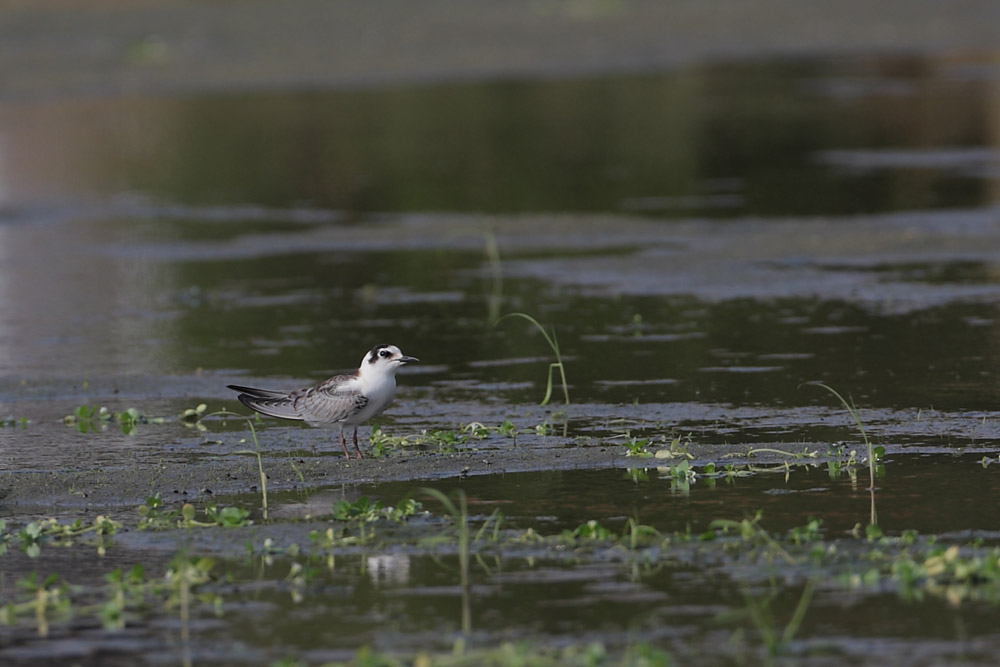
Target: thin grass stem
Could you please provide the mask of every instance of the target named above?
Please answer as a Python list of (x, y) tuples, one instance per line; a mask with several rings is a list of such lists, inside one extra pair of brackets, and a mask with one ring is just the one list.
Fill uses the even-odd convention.
[(540, 405), (547, 405), (551, 399), (553, 383), (553, 371), (558, 368), (562, 384), (565, 402), (568, 406), (570, 402), (564, 364), (562, 359), (557, 337), (554, 327), (550, 334), (538, 320), (529, 315), (519, 312), (514, 312), (503, 316), (496, 320), (496, 324), (510, 317), (520, 317), (534, 325), (543, 336), (556, 357), (556, 362), (550, 364), (548, 370), (548, 376), (545, 396)]
[(235, 413), (224, 409), (205, 416), (207, 417), (214, 416), (233, 417), (245, 420), (250, 428), (252, 439), (254, 446), (254, 450), (239, 450), (234, 453), (241, 454), (248, 454), (253, 455), (257, 458), (262, 500), (262, 516), (264, 521), (268, 520), (267, 476), (264, 470), (262, 456), (252, 417)]
[(875, 487), (876, 464), (873, 447), (867, 435), (858, 410), (852, 398), (850, 402), (844, 398), (841, 394), (831, 387), (821, 382), (815, 382), (808, 382), (803, 384), (817, 386), (826, 390), (836, 397), (848, 412), (858, 427), (866, 447), (869, 466), (870, 478), (871, 505), (870, 522), (873, 525), (877, 525), (877, 517), (874, 494)]

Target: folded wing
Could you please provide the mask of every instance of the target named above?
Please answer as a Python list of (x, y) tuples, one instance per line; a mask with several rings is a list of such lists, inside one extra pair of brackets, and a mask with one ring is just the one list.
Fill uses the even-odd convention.
[(262, 414), (278, 418), (303, 421), (313, 425), (318, 425), (339, 422), (360, 412), (368, 404), (368, 399), (360, 394), (360, 388), (352, 376), (337, 376), (314, 387), (290, 392), (286, 392), (254, 388), (235, 385), (229, 385), (230, 389), (240, 392), (237, 398), (247, 407)]
[(232, 385), (227, 387), (241, 393), (237, 396), (239, 401), (249, 408), (265, 415), (279, 418), (295, 420), (304, 420), (303, 416), (296, 407), (293, 396), (300, 392), (284, 392)]

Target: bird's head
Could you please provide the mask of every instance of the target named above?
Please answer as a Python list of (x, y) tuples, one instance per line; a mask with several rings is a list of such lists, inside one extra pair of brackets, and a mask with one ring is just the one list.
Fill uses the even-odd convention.
[(399, 367), (408, 363), (412, 363), (420, 361), (415, 357), (403, 355), (400, 349), (394, 345), (388, 344), (380, 344), (373, 347), (366, 355), (361, 365), (361, 372), (365, 375), (372, 373), (378, 374), (385, 373), (394, 374)]

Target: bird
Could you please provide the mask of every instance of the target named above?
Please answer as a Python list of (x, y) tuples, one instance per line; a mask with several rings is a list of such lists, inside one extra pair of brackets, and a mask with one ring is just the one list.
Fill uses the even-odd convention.
[(420, 361), (415, 357), (404, 355), (397, 346), (389, 344), (377, 344), (366, 354), (356, 372), (334, 376), (316, 385), (292, 391), (269, 390), (228, 384), (229, 389), (239, 392), (238, 399), (245, 406), (264, 415), (285, 419), (303, 421), (314, 427), (337, 425), (345, 457), (351, 459), (344, 433), (344, 426), (354, 427), (353, 440), (358, 460), (363, 457), (357, 441), (357, 426), (381, 414), (392, 402), (396, 388), (396, 372), (403, 365)]

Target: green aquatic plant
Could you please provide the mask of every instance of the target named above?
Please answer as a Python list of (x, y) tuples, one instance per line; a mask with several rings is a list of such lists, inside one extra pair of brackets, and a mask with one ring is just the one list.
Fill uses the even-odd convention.
[(625, 456), (635, 458), (651, 458), (655, 455), (647, 449), (650, 443), (650, 438), (636, 438), (627, 434), (628, 439), (625, 444)]
[[(505, 642), (496, 647), (482, 648), (468, 648), (463, 640), (458, 640), (450, 653), (430, 653), (423, 651), (415, 655), (400, 656), (376, 651), (367, 646), (360, 648), (352, 660), (346, 663), (329, 663), (324, 667), (405, 667), (411, 665), (423, 667), (564, 667), (668, 667), (675, 664), (669, 652), (647, 643), (630, 644), (623, 649), (616, 648), (614, 653), (600, 642), (583, 643), (558, 646), (537, 645), (528, 641)], [(273, 663), (271, 667), (305, 667), (306, 664), (289, 657)]]
[[(182, 627), (189, 623), (191, 605), (195, 602), (213, 604), (217, 612), (221, 610), (221, 597), (210, 591), (197, 591), (199, 587), (212, 580), (210, 572), (214, 566), (214, 560), (203, 558), (188, 558), (182, 553), (174, 558), (162, 578), (148, 578), (142, 565), (135, 565), (128, 570), (116, 569), (105, 575), (104, 589), (90, 590), (64, 582), (60, 574), (52, 574), (42, 579), (34, 572), (17, 582), (10, 599), (0, 607), (0, 624), (13, 625), (26, 621), (33, 622), (40, 636), (47, 636), (52, 623), (56, 621), (70, 622), (75, 618), (97, 617), (106, 629), (121, 629), (125, 627), (128, 613), (139, 609), (148, 610), (150, 601), (162, 601), (166, 609), (180, 608)], [(74, 596), (85, 600), (84, 605), (74, 601)], [(181, 631), (189, 639), (187, 632)]]
[(182, 424), (189, 428), (194, 428), (200, 431), (207, 431), (207, 428), (202, 421), (207, 410), (207, 404), (202, 403), (193, 408), (184, 409), (179, 418)]
[(900, 598), (908, 602), (920, 602), (929, 597), (941, 599), (956, 607), (967, 601), (983, 601), (996, 605), (1000, 604), (1000, 549), (971, 545), (938, 545), (932, 536), (925, 545), (917, 543), (917, 535), (912, 531), (906, 531), (897, 538), (882, 536), (875, 540), (872, 552), (859, 560), (857, 569), (853, 567), (835, 578), (840, 584), (850, 589), (867, 588), (882, 591), (888, 585), (895, 585)]
[[(99, 552), (102, 556), (106, 547), (105, 538), (115, 534), (121, 529), (122, 524), (100, 514), (89, 522), (79, 518), (69, 523), (64, 523), (54, 518), (32, 521), (25, 525), (16, 535), (22, 549), (29, 557), (34, 558), (40, 555), (42, 546), (48, 544), (55, 546), (72, 546), (77, 539), (89, 535), (96, 537)], [(6, 551), (7, 545), (14, 540), (15, 536), (6, 533), (6, 522), (0, 524), (0, 553)]]
[(129, 435), (136, 435), (139, 424), (164, 423), (165, 419), (161, 417), (148, 417), (134, 407), (120, 412), (114, 412), (103, 406), (99, 408), (86, 405), (81, 405), (76, 408), (72, 414), (66, 415), (63, 419), (64, 424), (74, 426), (82, 433), (105, 431), (109, 424), (116, 423), (120, 426), (122, 433)]
[(18, 418), (13, 416), (8, 416), (0, 419), (0, 427), (9, 428), (13, 428), (19, 426), (23, 429), (26, 428), (29, 423), (31, 423), (29, 419), (25, 417)]
[(125, 627), (127, 610), (131, 606), (135, 606), (144, 600), (148, 584), (143, 566), (137, 563), (130, 570), (116, 569), (104, 576), (108, 587), (108, 598), (100, 607), (99, 615), (105, 628), (111, 630), (119, 630)]
[(820, 541), (823, 537), (820, 531), (822, 523), (822, 519), (811, 519), (803, 526), (796, 526), (789, 530), (789, 538), (795, 545)]
[(376, 521), (382, 518), (381, 513), (384, 507), (381, 501), (373, 501), (366, 496), (362, 496), (355, 501), (341, 500), (335, 503), (333, 507), (333, 518), (337, 520), (369, 522)]
[(531, 316), (524, 313), (514, 312), (503, 316), (496, 320), (496, 324), (511, 317), (518, 317), (526, 320), (535, 326), (543, 336), (550, 347), (557, 361), (550, 364), (548, 368), (548, 375), (546, 393), (540, 405), (547, 405), (551, 398), (553, 386), (553, 375), (555, 370), (559, 370), (566, 405), (570, 403), (564, 364), (562, 358), (554, 326), (551, 330), (551, 335), (545, 330), (544, 326)]
[(460, 427), (460, 431), (472, 438), (481, 440), (487, 438), (493, 430), (491, 428), (480, 422), (474, 421), (463, 425)]
[(56, 615), (68, 618), (72, 615), (72, 606), (68, 586), (62, 582), (60, 575), (52, 574), (41, 580), (35, 571), (26, 577), (18, 580), (16, 587), (28, 594), (28, 599), (21, 602), (10, 602), (0, 607), (0, 623), (13, 626), (21, 616), (28, 612), (33, 612), (38, 636), (43, 638), (48, 636), (51, 620), (49, 615)]
[(690, 452), (688, 448), (693, 444), (693, 440), (690, 434), (682, 435), (678, 435), (671, 439), (666, 448), (659, 449), (655, 453), (656, 459), (669, 459), (683, 457), (693, 461), (694, 457)]
[(375, 425), (371, 430), (369, 451), (371, 458), (382, 458), (388, 455), (392, 451), (405, 444), (405, 438), (386, 434), (381, 425)]
[(472, 541), (476, 543), (484, 539), (491, 524), (493, 525), (493, 531), (490, 540), (494, 543), (499, 542), (501, 527), (504, 520), (504, 515), (498, 507), (487, 519), (476, 534)]
[(631, 328), (633, 337), (643, 337), (643, 316), (639, 313), (634, 313), (630, 321), (629, 328)]
[(567, 541), (571, 542), (579, 540), (595, 540), (599, 541), (610, 540), (614, 537), (614, 533), (600, 524), (597, 520), (591, 519), (571, 531), (567, 530), (563, 532), (563, 536)]
[(362, 496), (355, 501), (341, 500), (333, 504), (333, 518), (342, 521), (371, 522), (385, 520), (400, 523), (421, 510), (423, 504), (412, 498), (407, 498), (399, 502), (396, 507), (387, 507), (379, 500), (371, 500), (366, 496)]
[(144, 504), (139, 506), (138, 511), (140, 517), (137, 526), (137, 530), (165, 530), (177, 528), (214, 527), (231, 527), (251, 525), (253, 523), (249, 518), (250, 512), (244, 508), (230, 507), (220, 507), (214, 504), (206, 505), (205, 514), (208, 521), (198, 520), (196, 507), (189, 502), (177, 509), (166, 509), (159, 492), (151, 496), (146, 498)]
[[(479, 422), (472, 422), (453, 428), (423, 430), (418, 433), (404, 436), (396, 436), (387, 434), (380, 425), (373, 427), (371, 438), (371, 451), (374, 458), (384, 457), (393, 451), (409, 447), (432, 447), (444, 452), (453, 452), (474, 441), (482, 440), (495, 433), (503, 436), (516, 438), (518, 431), (517, 425), (508, 419), (498, 426), (489, 426)], [(538, 432), (537, 426), (534, 431)]]
[[(348, 534), (346, 530), (336, 530), (331, 526), (324, 531), (314, 530), (310, 531), (309, 535), (310, 543), (332, 559), (334, 550), (343, 547), (364, 544), (369, 537), (363, 534), (358, 536)], [(284, 553), (284, 550), (274, 546), (268, 538), (265, 542), (265, 554)], [(292, 546), (297, 549), (297, 545)]]
[(813, 595), (815, 584), (810, 580), (805, 585), (790, 619), (784, 628), (779, 628), (778, 622), (771, 608), (773, 602), (778, 593), (773, 593), (769, 596), (761, 598), (745, 594), (746, 614), (756, 628), (766, 648), (771, 665), (776, 657), (788, 652), (792, 641), (800, 628)]
[(138, 506), (139, 521), (137, 526), (138, 530), (153, 530), (170, 528), (174, 526), (181, 514), (181, 509), (166, 509), (160, 493), (157, 492), (145, 499), (143, 505)]
[[(725, 463), (721, 474), (728, 483), (732, 483), (736, 478), (741, 477), (752, 476), (754, 473), (746, 467), (730, 463)], [(713, 463), (713, 473), (715, 473), (715, 467)]]
[(262, 517), (264, 521), (268, 521), (268, 505), (267, 476), (264, 469), (262, 455), (254, 424), (254, 419), (249, 416), (236, 413), (224, 409), (203, 416), (205, 417), (220, 416), (224, 419), (231, 416), (246, 421), (251, 433), (254, 449), (245, 449), (236, 451), (235, 454), (247, 454), (255, 456), (258, 466), (259, 477), (261, 493), (262, 511)]
[(664, 541), (663, 535), (652, 526), (640, 523), (637, 516), (628, 518), (621, 539), (622, 544), (627, 547), (630, 551), (635, 552), (644, 544), (657, 542), (662, 544)]
[(878, 458), (884, 457), (884, 447), (874, 448), (868, 437), (858, 409), (854, 403), (853, 398), (849, 401), (833, 388), (819, 381), (803, 383), (809, 385), (817, 386), (827, 391), (837, 398), (846, 410), (857, 426), (867, 450), (870, 476), (869, 490), (871, 495), (870, 518), (870, 525), (878, 525), (875, 501), (875, 481), (877, 472)]
[(777, 556), (783, 559), (787, 564), (794, 564), (798, 562), (761, 524), (763, 513), (759, 510), (752, 519), (746, 518), (740, 521), (721, 519), (712, 520), (709, 525), (709, 531), (702, 537), (713, 539), (721, 533), (726, 534), (733, 532), (737, 533), (746, 546), (755, 547), (763, 547), (766, 555), (770, 557)]
[(458, 447), (467, 443), (473, 436), (468, 433), (451, 429), (443, 429), (423, 430), (419, 433), (405, 436), (392, 436), (385, 433), (379, 425), (372, 430), (371, 441), (371, 446), (373, 457), (378, 458), (384, 456), (389, 452), (400, 448), (418, 446), (431, 446), (443, 451), (449, 452), (456, 451)]
[(0, 519), (0, 556), (6, 555), (10, 545), (14, 540), (16, 536), (7, 529), (7, 521), (4, 519)]
[(810, 450), (806, 447), (800, 452), (793, 452), (772, 448), (752, 448), (747, 451), (746, 456), (751, 458), (759, 454), (771, 454), (795, 459), (816, 458), (820, 455), (817, 450)]
[(681, 460), (679, 463), (658, 468), (658, 471), (669, 480), (672, 491), (687, 495), (690, 491), (691, 484), (695, 482), (698, 475), (688, 460)]
[(162, 586), (167, 595), (166, 605), (167, 609), (174, 607), (178, 609), (181, 627), (182, 664), (186, 667), (192, 665), (190, 646), (190, 615), (192, 604), (195, 600), (202, 602), (213, 602), (217, 610), (221, 610), (222, 598), (215, 593), (207, 592), (197, 595), (193, 601), (197, 589), (212, 580), (211, 572), (215, 566), (215, 560), (207, 557), (192, 558), (182, 553), (175, 556), (163, 578)]
[(509, 419), (505, 419), (503, 423), (496, 429), (496, 432), (503, 436), (516, 439), (516, 437), (519, 431), (515, 423)]
[(206, 506), (206, 513), (215, 525), (226, 527), (235, 527), (251, 525), (253, 522), (249, 519), (250, 513), (247, 509), (235, 507), (224, 507), (220, 508), (213, 504)]

